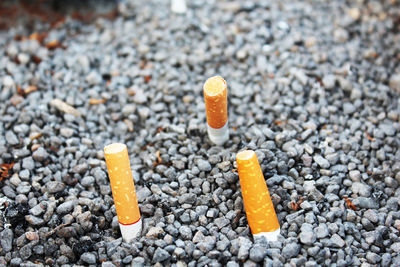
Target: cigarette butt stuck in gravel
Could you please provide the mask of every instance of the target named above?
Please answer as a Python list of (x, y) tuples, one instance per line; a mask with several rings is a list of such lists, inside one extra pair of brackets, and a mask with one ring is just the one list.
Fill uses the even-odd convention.
[(142, 224), (135, 188), (131, 170), (129, 158), (126, 145), (118, 143), (108, 145), (104, 149), (104, 153), (111, 184), (112, 193), (115, 205), (120, 228), (123, 239), (126, 242), (130, 242), (141, 234)]
[(214, 76), (206, 80), (206, 81), (203, 87), (203, 91), (204, 95), (206, 112), (207, 122), (207, 129), (208, 135), (211, 141), (217, 145), (221, 145), (225, 143), (229, 138), (228, 120), (227, 103), (227, 85), (225, 81), (222, 77), (218, 76)]
[(249, 226), (254, 237), (263, 236), (269, 241), (276, 241), (280, 231), (280, 226), (264, 177), (255, 152), (251, 150), (245, 150), (237, 154), (236, 159), (243, 199), (245, 209)]

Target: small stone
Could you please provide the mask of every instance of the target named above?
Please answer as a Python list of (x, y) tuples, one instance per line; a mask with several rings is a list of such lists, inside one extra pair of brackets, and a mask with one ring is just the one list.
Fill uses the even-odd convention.
[[(21, 171), (20, 170), (19, 177), (23, 180), (29, 180), (30, 176), (30, 171), (26, 169), (25, 169)], [(15, 184), (16, 186), (22, 181), (20, 180), (18, 181), (18, 176), (15, 177), (15, 178), (17, 182), (16, 185), (13, 181), (14, 186)], [(12, 181), (14, 177), (12, 177), (11, 179)]]
[(95, 71), (93, 71), (89, 73), (86, 77), (86, 81), (87, 81), (89, 85), (96, 85), (101, 83), (102, 79), (101, 75), (97, 72)]
[(58, 109), (58, 110), (67, 114), (70, 114), (77, 117), (80, 116), (80, 112), (70, 105), (66, 103), (59, 99), (53, 99), (50, 103), (50, 105)]
[(301, 248), (299, 244), (294, 243), (290, 243), (286, 245), (285, 245), (282, 250), (282, 256), (286, 258), (287, 259), (295, 257), (299, 254)]
[(26, 232), (25, 235), (27, 239), (31, 241), (34, 240), (39, 240), (39, 236), (37, 232)]
[(22, 166), (24, 169), (33, 170), (35, 168), (35, 164), (33, 158), (31, 157), (28, 157), (24, 158), (22, 162)]
[(7, 88), (11, 88), (15, 86), (15, 83), (12, 77), (8, 75), (5, 75), (3, 78), (2, 83), (3, 81), (3, 86)]
[(106, 262), (102, 262), (101, 267), (115, 267), (115, 266), (112, 262), (108, 261), (104, 261)]
[(361, 174), (359, 170), (353, 170), (349, 172), (349, 178), (354, 182), (359, 182), (361, 178)]
[(187, 240), (191, 240), (192, 238), (192, 233), (191, 229), (187, 226), (184, 225), (179, 228), (179, 232), (183, 238)]
[(65, 188), (65, 184), (57, 181), (51, 181), (46, 184), (47, 190), (51, 194), (63, 191)]
[(19, 144), (19, 141), (17, 136), (11, 131), (7, 131), (5, 135), (5, 140), (6, 138), (7, 143), (13, 146)]
[(345, 242), (338, 234), (333, 234), (331, 238), (330, 237), (330, 241), (331, 241), (333, 246), (339, 248), (340, 248), (344, 247), (346, 243)]
[(155, 209), (155, 207), (151, 204), (143, 204), (145, 205), (141, 205), (140, 208), (141, 213), (147, 216), (153, 216)]
[(394, 136), (396, 133), (396, 129), (393, 124), (383, 123), (384, 124), (380, 124), (379, 128), (382, 129), (386, 136)]
[(329, 230), (326, 224), (324, 223), (319, 225), (314, 229), (314, 230), (318, 239), (321, 239), (327, 237), (329, 234)]
[(343, 105), (343, 110), (344, 114), (351, 114), (355, 112), (356, 111), (356, 107), (353, 104), (346, 102)]
[(141, 203), (148, 197), (152, 194), (150, 190), (146, 187), (143, 187), (139, 189), (136, 193), (137, 198), (139, 203)]
[(400, 242), (396, 242), (394, 243), (390, 246), (390, 249), (395, 253), (400, 253)]
[(349, 37), (349, 33), (344, 29), (343, 28), (339, 28), (335, 30), (333, 34), (335, 41), (338, 42), (343, 43), (347, 41)]
[(316, 236), (313, 231), (302, 231), (299, 236), (302, 243), (306, 245), (312, 245), (316, 240)]
[(230, 221), (228, 219), (224, 218), (218, 218), (214, 220), (215, 226), (216, 224), (218, 228), (221, 229), (230, 223)]
[(0, 237), (0, 242), (3, 252), (5, 252), (6, 253), (11, 251), (12, 247), (12, 245), (14, 234), (12, 230), (8, 228), (6, 228), (1, 232)]
[(95, 182), (95, 178), (92, 176), (86, 176), (81, 180), (81, 184), (86, 187), (94, 186)]
[(145, 259), (142, 257), (136, 257), (135, 259), (134, 257), (131, 263), (131, 267), (144, 266), (145, 262)]
[(146, 235), (147, 238), (158, 238), (158, 236), (164, 233), (164, 230), (160, 227), (152, 227), (152, 229), (151, 227)]
[(205, 237), (203, 233), (201, 231), (197, 231), (195, 235), (193, 237), (192, 241), (195, 245), (196, 244), (201, 242), (204, 241)]
[(25, 219), (29, 224), (36, 226), (39, 226), (44, 224), (44, 220), (41, 218), (31, 215), (27, 215), (26, 214)]
[(19, 249), (19, 252), (20, 256), (23, 260), (27, 260), (32, 254), (32, 248), (31, 244), (28, 244)]
[(47, 159), (48, 155), (47, 151), (42, 147), (40, 147), (35, 151), (33, 152), (32, 156), (35, 161), (42, 162), (46, 159)]
[(135, 91), (135, 96), (134, 94), (133, 100), (135, 103), (142, 104), (146, 103), (147, 99), (147, 97), (143, 90), (139, 89)]
[(369, 197), (371, 194), (371, 190), (370, 186), (367, 185), (363, 183), (359, 182), (354, 182), (352, 185), (352, 189), (353, 193), (357, 194), (363, 197)]
[(197, 165), (200, 171), (211, 171), (211, 166), (209, 162), (201, 159), (199, 159), (197, 163)]
[(400, 93), (400, 74), (395, 74), (391, 76), (389, 81), (389, 85), (391, 89), (392, 89), (398, 93)]
[(16, 189), (16, 191), (20, 194), (25, 194), (29, 193), (31, 189), (31, 185), (27, 182), (21, 182)]
[(185, 194), (184, 194), (178, 198), (179, 203), (182, 204), (186, 203), (187, 204), (192, 204), (196, 203), (197, 196), (193, 193), (187, 193)]
[(364, 197), (360, 197), (356, 198), (352, 201), (354, 205), (358, 208), (376, 209), (380, 208), (379, 207), (379, 205), (377, 202), (370, 198)]
[(81, 164), (76, 165), (72, 168), (72, 172), (80, 174), (84, 174), (87, 171), (88, 167), (87, 163), (83, 163)]
[(42, 208), (42, 204), (38, 204), (36, 205), (32, 208), (29, 210), (30, 214), (35, 215), (33, 216), (38, 216), (40, 215), (45, 211), (43, 207)]
[(86, 252), (82, 254), (80, 258), (82, 261), (88, 264), (96, 264), (96, 257), (93, 253), (89, 252)]
[(68, 212), (72, 211), (73, 207), (74, 209), (75, 203), (75, 202), (71, 200), (66, 202), (65, 202), (58, 206), (57, 209), (57, 213), (62, 214), (68, 213)]
[(368, 251), (366, 256), (366, 260), (367, 259), (369, 263), (376, 264), (381, 261), (381, 257), (378, 254)]
[(324, 158), (320, 155), (315, 155), (313, 158), (314, 160), (320, 167), (324, 169), (328, 169), (330, 166), (330, 165), (329, 161)]
[(336, 79), (336, 77), (335, 76), (330, 74), (331, 75), (327, 75), (323, 77), (322, 82), (323, 83), (325, 88), (329, 90), (333, 89), (335, 85)]
[(238, 254), (238, 259), (242, 261), (247, 259), (249, 255), (249, 251), (251, 247), (251, 243), (250, 242), (246, 242), (242, 244), (239, 249)]
[(68, 238), (77, 236), (77, 233), (74, 227), (68, 226), (70, 227), (65, 227), (60, 229), (56, 232), (59, 237)]
[(259, 262), (263, 261), (264, 258), (267, 254), (267, 249), (266, 247), (261, 245), (262, 244), (255, 244), (250, 250), (249, 256), (250, 260), (251, 260), (255, 262)]
[(170, 254), (165, 250), (159, 247), (155, 250), (153, 257), (153, 263), (160, 262), (162, 262), (170, 257)]
[(64, 127), (63, 126), (60, 130), (61, 137), (62, 136), (66, 138), (69, 138), (73, 136), (74, 132), (74, 130), (70, 128)]

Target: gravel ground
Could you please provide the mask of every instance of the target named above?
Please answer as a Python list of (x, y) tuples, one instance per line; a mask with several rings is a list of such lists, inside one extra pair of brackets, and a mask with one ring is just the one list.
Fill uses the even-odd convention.
[[(118, 2), (119, 13), (114, 20), (98, 19), (89, 25), (68, 18), (49, 29), (47, 24), (32, 24), (35, 34), (18, 25), (0, 34), (0, 163), (16, 162), (9, 176), (0, 183), (0, 264), (10, 266), (69, 266), (73, 265), (130, 266), (152, 265), (199, 266), (400, 266), (400, 149), (400, 96), (400, 3), (394, 0), (376, 1), (285, 1), (238, 2), (190, 0), (186, 14), (180, 15), (170, 13), (168, 1), (132, 1)], [(256, 150), (281, 224), (281, 237), (278, 242), (267, 243), (263, 240), (253, 240), (244, 213), (234, 154), (244, 148)], [(122, 243), (103, 154), (103, 147), (112, 142), (127, 143), (144, 225), (142, 237), (132, 244)], [(230, 139), (222, 148), (212, 145), (207, 137), (202, 86), (206, 79), (216, 74), (223, 76), (228, 83)]]

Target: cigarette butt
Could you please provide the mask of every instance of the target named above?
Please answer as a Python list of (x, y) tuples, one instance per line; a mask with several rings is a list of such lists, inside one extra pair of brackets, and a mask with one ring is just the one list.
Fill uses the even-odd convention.
[(243, 199), (245, 209), (249, 226), (254, 237), (255, 236), (265, 236), (268, 241), (276, 241), (280, 231), (280, 226), (264, 177), (255, 152), (251, 150), (245, 150), (237, 154), (236, 158)]
[(141, 218), (136, 195), (134, 183), (130, 166), (129, 158), (126, 145), (118, 143), (108, 145), (104, 149), (104, 153), (110, 180), (113, 197), (122, 236), (125, 242), (130, 242), (135, 238), (140, 235), (142, 226)]
[(225, 81), (222, 77), (218, 76), (214, 76), (206, 80), (206, 81), (203, 87), (203, 91), (204, 95), (206, 112), (207, 122), (207, 129), (210, 140), (216, 144), (221, 145), (229, 139), (228, 119), (227, 104), (227, 85)]

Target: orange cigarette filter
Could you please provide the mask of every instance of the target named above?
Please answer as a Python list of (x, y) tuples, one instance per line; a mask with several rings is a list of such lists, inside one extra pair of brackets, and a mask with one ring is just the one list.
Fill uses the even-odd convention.
[(228, 119), (227, 106), (227, 85), (225, 81), (222, 77), (218, 76), (214, 76), (206, 80), (203, 88), (205, 103), (207, 122), (210, 127), (217, 129), (222, 128), (226, 124)]
[(264, 233), (274, 232), (280, 228), (279, 222), (273, 206), (267, 186), (259, 163), (255, 152), (251, 150), (245, 150), (237, 154), (236, 159), (243, 199), (245, 209), (249, 226), (253, 235)]
[(105, 157), (111, 185), (112, 192), (118, 219), (120, 224), (125, 225), (129, 225), (134, 224), (140, 220), (140, 213), (136, 195), (134, 183), (130, 166), (130, 163), (126, 145), (118, 143), (114, 143), (105, 147), (104, 150)]

